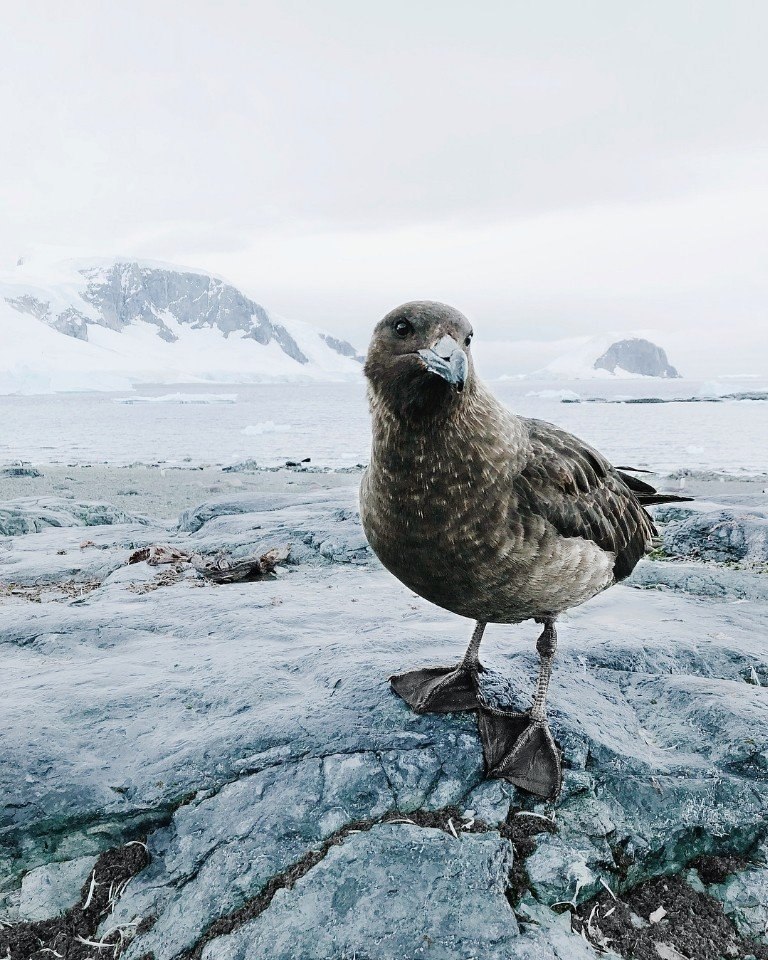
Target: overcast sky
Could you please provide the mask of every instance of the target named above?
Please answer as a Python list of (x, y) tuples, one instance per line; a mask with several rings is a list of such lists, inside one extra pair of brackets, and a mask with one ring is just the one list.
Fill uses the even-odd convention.
[(768, 317), (768, 2), (740, 0), (563, 2), (351, 0), (88, 3), (4, 3), (0, 51), (0, 267), (44, 244), (78, 255), (123, 255), (175, 261), (223, 273), (277, 313), (318, 323), (364, 345), (372, 324), (394, 304), (412, 298), (443, 299), (468, 312), (486, 338), (549, 338), (635, 327), (767, 337)]

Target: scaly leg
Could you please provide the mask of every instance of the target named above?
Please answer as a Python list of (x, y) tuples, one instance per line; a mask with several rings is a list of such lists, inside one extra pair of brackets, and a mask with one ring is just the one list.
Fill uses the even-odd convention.
[(477, 677), (482, 668), (479, 659), (479, 649), (486, 623), (478, 621), (462, 662), (457, 667), (435, 667), (412, 671), (390, 677), (390, 683), (393, 690), (417, 713), (447, 713), (478, 709)]
[(546, 700), (557, 642), (553, 616), (543, 619), (544, 629), (537, 642), (540, 664), (531, 710), (527, 712), (507, 711), (481, 704), (478, 719), (488, 776), (505, 779), (519, 787), (540, 797), (553, 799), (560, 793), (562, 778), (560, 755), (549, 728), (546, 717)]

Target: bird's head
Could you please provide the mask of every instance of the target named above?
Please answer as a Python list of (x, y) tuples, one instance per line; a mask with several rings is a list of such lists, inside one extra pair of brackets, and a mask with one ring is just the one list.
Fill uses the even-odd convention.
[(460, 403), (464, 392), (472, 388), (474, 374), (470, 348), (473, 331), (470, 322), (458, 311), (442, 303), (427, 301), (414, 301), (397, 307), (383, 318), (374, 330), (364, 369), (373, 397), (384, 404), (396, 415), (411, 418), (434, 415), (442, 411), (449, 412)]

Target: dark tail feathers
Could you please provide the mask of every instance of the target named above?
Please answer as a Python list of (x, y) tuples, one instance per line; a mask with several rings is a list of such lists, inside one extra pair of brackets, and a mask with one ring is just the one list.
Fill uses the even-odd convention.
[(616, 469), (622, 479), (634, 494), (638, 501), (644, 506), (659, 504), (690, 501), (695, 498), (669, 493), (659, 493), (654, 487), (625, 471), (642, 472), (651, 472), (628, 467), (621, 467)]

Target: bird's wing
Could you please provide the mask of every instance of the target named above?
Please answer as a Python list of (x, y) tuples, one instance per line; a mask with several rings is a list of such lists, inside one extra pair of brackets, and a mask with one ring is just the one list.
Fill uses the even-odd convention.
[(544, 421), (525, 419), (531, 447), (530, 457), (514, 481), (519, 501), (544, 518), (562, 537), (577, 537), (589, 540), (615, 555), (614, 576), (617, 581), (627, 576), (647, 550), (656, 531), (652, 521), (620, 473), (598, 452), (574, 436)]

